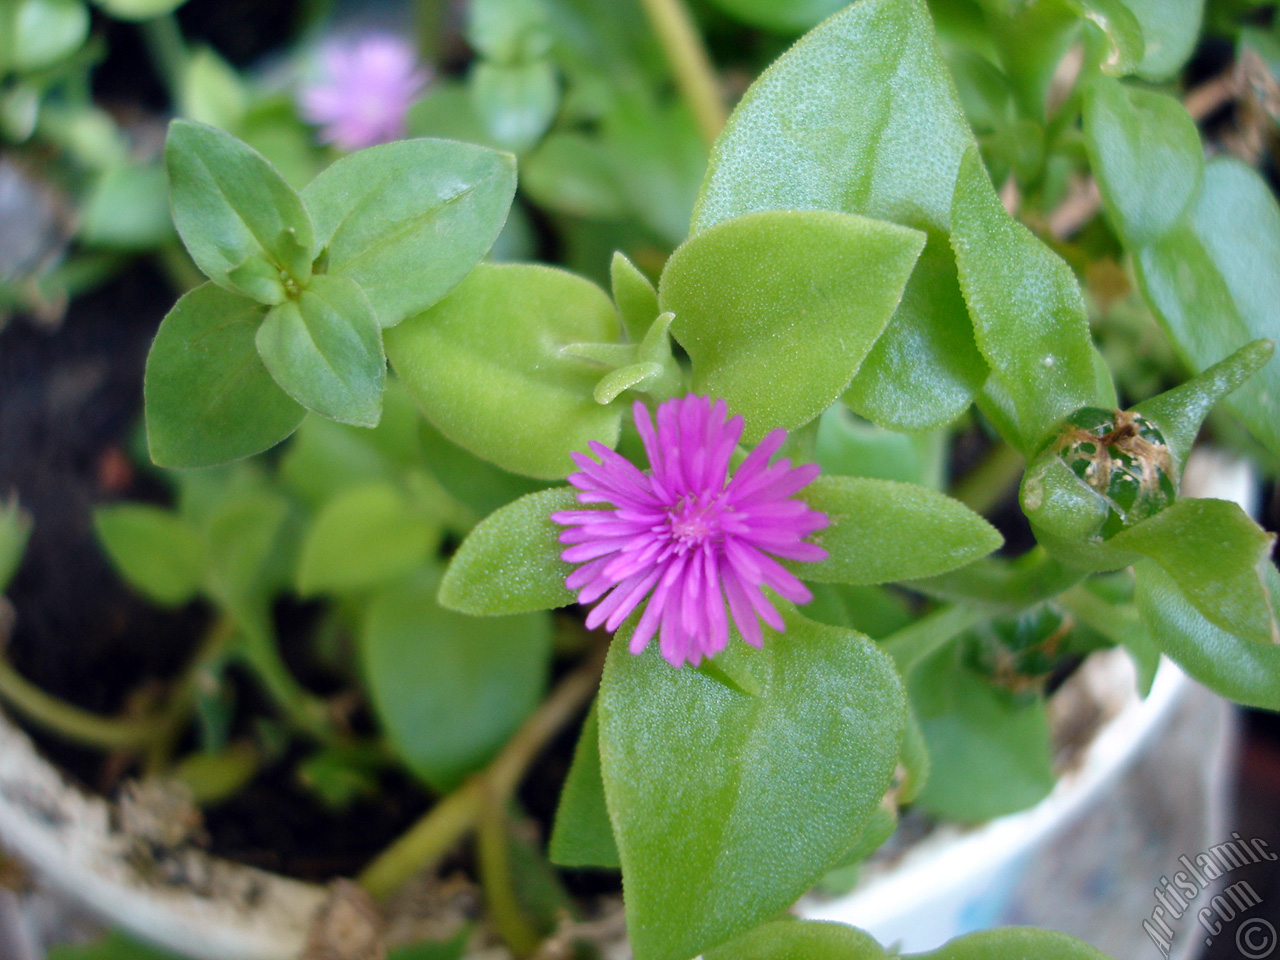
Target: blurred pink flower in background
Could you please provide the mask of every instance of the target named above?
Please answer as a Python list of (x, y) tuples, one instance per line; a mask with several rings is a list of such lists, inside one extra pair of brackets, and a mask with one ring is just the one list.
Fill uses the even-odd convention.
[(370, 33), (322, 46), (314, 75), (302, 85), (299, 98), (301, 114), (309, 122), (321, 127), (320, 139), (345, 151), (352, 151), (404, 137), (406, 112), (429, 81), (430, 71), (418, 64), (415, 48), (409, 41), (388, 33)]

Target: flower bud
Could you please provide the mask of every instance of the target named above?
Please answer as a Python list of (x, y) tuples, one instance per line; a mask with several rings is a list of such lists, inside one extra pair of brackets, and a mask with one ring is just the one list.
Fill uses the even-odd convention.
[(1163, 435), (1150, 421), (1135, 412), (1084, 407), (1066, 419), (1058, 436), (1049, 446), (1053, 454), (1062, 459), (1075, 475), (1101, 497), (1107, 506), (1107, 515), (1099, 533), (1104, 540), (1162, 510), (1177, 498), (1176, 465)]

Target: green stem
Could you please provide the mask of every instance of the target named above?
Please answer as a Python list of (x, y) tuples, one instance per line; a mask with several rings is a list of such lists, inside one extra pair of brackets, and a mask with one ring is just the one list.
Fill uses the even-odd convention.
[(1140, 616), (1132, 605), (1116, 605), (1099, 596), (1080, 584), (1063, 593), (1058, 599), (1064, 609), (1082, 623), (1091, 628), (1115, 644), (1128, 647), (1134, 643), (1134, 634), (1144, 629)]
[(414, 875), (431, 867), (475, 827), (485, 802), (505, 803), (513, 793), (529, 766), (549, 741), (578, 714), (595, 693), (603, 665), (602, 650), (560, 682), (549, 698), (534, 712), (484, 771), (470, 778), (451, 794), (445, 797), (403, 835), (366, 867), (357, 880), (375, 897), (388, 897)]
[(282, 658), (273, 632), (267, 628), (255, 627), (246, 629), (244, 641), (240, 651), (243, 659), (288, 720), (299, 730), (321, 741), (330, 741), (335, 737), (325, 704), (299, 683), (290, 671)]
[(182, 80), (186, 70), (189, 52), (176, 18), (173, 14), (166, 14), (140, 23), (140, 27), (148, 53), (160, 76), (175, 107), (180, 107)]
[(18, 674), (5, 658), (0, 657), (0, 698), (30, 721), (70, 741), (90, 747), (135, 752), (147, 747), (161, 732), (162, 726), (154, 720), (126, 720), (106, 718), (71, 705), (48, 694)]
[(1021, 478), (1025, 465), (1024, 456), (1008, 444), (1002, 441), (991, 448), (980, 462), (955, 485), (952, 496), (979, 514), (985, 514), (1001, 503), (1009, 489)]
[(226, 616), (216, 620), (171, 693), (159, 721), (160, 729), (148, 752), (145, 771), (154, 774), (168, 765), (176, 743), (192, 712), (198, 693), (203, 673), (210, 663), (223, 655), (238, 629), (235, 621)]
[(880, 642), (880, 646), (893, 657), (900, 673), (905, 677), (921, 661), (937, 651), (955, 636), (986, 619), (990, 614), (979, 607), (963, 604), (955, 604), (942, 607), (892, 634)]
[(673, 69), (678, 87), (691, 110), (700, 131), (708, 144), (713, 144), (727, 120), (727, 113), (720, 90), (719, 82), (698, 30), (684, 0), (642, 0), (645, 11)]
[(527, 957), (537, 949), (543, 938), (529, 920), (515, 892), (510, 859), (505, 811), (506, 800), (488, 796), (482, 808), (477, 827), (477, 857), (481, 883), (484, 890), (489, 914), (500, 936), (517, 957)]

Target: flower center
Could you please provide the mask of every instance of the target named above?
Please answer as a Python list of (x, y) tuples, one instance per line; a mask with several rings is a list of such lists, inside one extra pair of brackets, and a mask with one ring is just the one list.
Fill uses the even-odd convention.
[(724, 509), (717, 495), (704, 499), (694, 496), (685, 496), (668, 514), (670, 521), (670, 534), (678, 544), (686, 549), (722, 539), (724, 531), (722, 522)]

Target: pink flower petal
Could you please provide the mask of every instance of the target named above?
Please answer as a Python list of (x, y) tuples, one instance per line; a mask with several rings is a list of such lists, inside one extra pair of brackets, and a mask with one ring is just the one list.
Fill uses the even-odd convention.
[(785, 629), (783, 618), (761, 590), (765, 586), (794, 603), (810, 601), (810, 590), (774, 557), (807, 563), (826, 558), (827, 552), (804, 538), (827, 525), (827, 516), (792, 496), (818, 475), (817, 465), (793, 466), (785, 459), (770, 463), (787, 438), (780, 428), (767, 435), (730, 478), (730, 462), (744, 429), (741, 416), (729, 417), (726, 402), (695, 395), (662, 402), (654, 417), (641, 402), (634, 406), (635, 423), (650, 465), (645, 472), (602, 444), (591, 441), (588, 453), (573, 453), (578, 470), (568, 477), (582, 505), (601, 504), (605, 508), (558, 511), (551, 518), (563, 527), (564, 561), (583, 564), (565, 580), (584, 605), (593, 605), (586, 626), (614, 630), (644, 604), (628, 648), (640, 654), (657, 635), (660, 654), (674, 666), (697, 664), (726, 648), (731, 620), (746, 643), (759, 647), (763, 641), (762, 622), (778, 632)]

